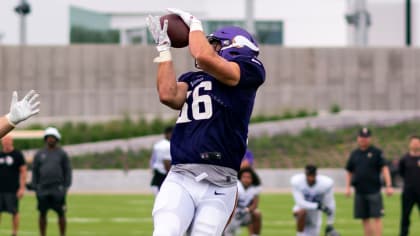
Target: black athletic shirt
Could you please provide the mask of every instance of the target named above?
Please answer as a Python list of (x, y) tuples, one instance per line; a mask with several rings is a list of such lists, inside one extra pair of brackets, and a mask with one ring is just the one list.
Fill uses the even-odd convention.
[(399, 172), (404, 181), (404, 190), (409, 190), (414, 191), (420, 194), (420, 157), (414, 157), (407, 153), (400, 159), (399, 164)]
[(21, 166), (25, 165), (25, 161), (22, 153), (18, 150), (14, 150), (9, 153), (0, 152), (0, 192), (14, 193), (19, 189), (20, 183), (19, 178), (20, 180), (20, 170), (19, 170)]
[(382, 169), (386, 163), (381, 150), (371, 145), (369, 148), (363, 151), (359, 148), (355, 149), (351, 154), (348, 161), (346, 166), (346, 170), (352, 173), (352, 185), (355, 187), (356, 193), (363, 194), (369, 194), (376, 193), (380, 192), (381, 186), (381, 182), (380, 177)]

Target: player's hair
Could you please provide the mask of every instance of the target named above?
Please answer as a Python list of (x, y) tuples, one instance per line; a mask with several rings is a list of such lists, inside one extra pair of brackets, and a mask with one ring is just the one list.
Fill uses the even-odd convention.
[(420, 136), (416, 135), (411, 135), (409, 139), (409, 141), (412, 141), (413, 139), (420, 140)]
[(312, 164), (309, 164), (305, 166), (305, 171), (306, 175), (310, 175), (312, 176), (317, 174), (317, 168), (316, 166)]
[(259, 177), (251, 167), (243, 167), (245, 168), (241, 168), (238, 173), (238, 179), (240, 180), (241, 177), (243, 173), (250, 173), (252, 178), (252, 185), (255, 186), (259, 186), (261, 185), (261, 181)]

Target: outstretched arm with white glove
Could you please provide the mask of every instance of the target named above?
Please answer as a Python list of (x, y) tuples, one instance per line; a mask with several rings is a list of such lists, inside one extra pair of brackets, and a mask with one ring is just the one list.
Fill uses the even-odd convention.
[(154, 62), (158, 63), (157, 86), (160, 102), (174, 109), (179, 110), (183, 107), (186, 98), (188, 86), (185, 82), (176, 82), (176, 76), (174, 68), (170, 51), (171, 42), (167, 33), (168, 24), (171, 24), (166, 19), (161, 27), (159, 16), (153, 16), (149, 15), (146, 19), (146, 23), (151, 34), (156, 44), (156, 48), (160, 55), (154, 59)]
[(0, 138), (2, 137), (10, 131), (19, 123), (39, 113), (39, 107), (40, 103), (37, 99), (39, 95), (33, 90), (29, 91), (22, 100), (18, 101), (18, 95), (16, 91), (13, 92), (13, 94), (9, 113), (1, 117), (0, 118)]

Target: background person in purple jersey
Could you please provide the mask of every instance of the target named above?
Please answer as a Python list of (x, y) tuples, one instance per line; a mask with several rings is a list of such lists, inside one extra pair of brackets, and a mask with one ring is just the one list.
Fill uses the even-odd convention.
[(249, 122), (253, 107), (257, 89), (265, 81), (265, 71), (263, 65), (257, 58), (259, 50), (256, 42), (249, 33), (238, 27), (224, 27), (211, 34), (206, 38), (200, 20), (188, 13), (178, 9), (167, 9), (172, 13), (179, 15), (190, 28), (189, 39), (189, 50), (201, 71), (184, 73), (177, 81), (170, 49), (171, 43), (166, 31), (169, 22), (165, 21), (162, 28), (158, 16), (148, 16), (147, 23), (150, 31), (157, 44), (159, 55), (154, 61), (158, 63), (157, 86), (160, 100), (163, 104), (180, 111), (171, 140), (172, 167), (156, 198), (153, 211), (154, 225), (154, 236), (173, 235), (221, 235), (233, 212), (237, 195), (237, 174), (246, 149)]
[(241, 169), (244, 168), (249, 168), (247, 167), (253, 168), (254, 164), (254, 156), (251, 150), (247, 149), (246, 150), (245, 154), (241, 162)]

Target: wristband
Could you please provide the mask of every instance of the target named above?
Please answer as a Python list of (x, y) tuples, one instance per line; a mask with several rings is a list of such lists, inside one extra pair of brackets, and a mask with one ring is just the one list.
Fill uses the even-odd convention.
[(172, 59), (171, 52), (168, 50), (163, 51), (159, 52), (159, 56), (154, 59), (153, 62), (158, 63), (169, 61), (173, 60)]
[(9, 124), (13, 127), (14, 127), (17, 125), (13, 123), (10, 118), (10, 114), (9, 112), (6, 116), (6, 118)]
[(195, 31), (203, 31), (203, 29), (201, 21), (197, 20), (193, 20), (190, 25), (190, 32)]

